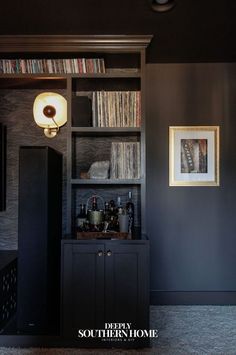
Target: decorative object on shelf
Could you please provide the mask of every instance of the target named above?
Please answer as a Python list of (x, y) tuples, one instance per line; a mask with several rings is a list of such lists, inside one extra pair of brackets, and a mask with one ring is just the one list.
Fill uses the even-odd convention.
[(55, 137), (59, 131), (59, 127), (63, 126), (67, 121), (67, 102), (65, 98), (61, 95), (57, 93), (49, 92), (45, 92), (38, 95), (35, 99), (33, 107), (33, 111), (34, 119), (36, 123), (39, 127), (44, 128), (44, 133), (46, 137), (51, 138)]
[(165, 12), (171, 10), (176, 5), (176, 1), (174, 0), (151, 0), (151, 6), (154, 11), (159, 12)]
[(110, 162), (108, 161), (98, 161), (93, 163), (92, 163), (88, 172), (88, 175), (90, 179), (108, 179), (109, 175)]
[(175, 127), (169, 127), (169, 186), (219, 186), (219, 126), (184, 126), (186, 127), (177, 126)]
[[(88, 220), (91, 226), (99, 231), (100, 227), (103, 228), (102, 224), (104, 217), (104, 212), (105, 206), (104, 201), (102, 197), (98, 195), (94, 195), (94, 196), (89, 197), (86, 204), (86, 210), (88, 218)], [(103, 209), (98, 209), (98, 206), (97, 201), (100, 200), (102, 204)], [(92, 199), (92, 206), (90, 210), (89, 208), (89, 204)]]
[(88, 210), (88, 218), (90, 225), (96, 226), (96, 227), (102, 224), (103, 220), (104, 214), (103, 210)]

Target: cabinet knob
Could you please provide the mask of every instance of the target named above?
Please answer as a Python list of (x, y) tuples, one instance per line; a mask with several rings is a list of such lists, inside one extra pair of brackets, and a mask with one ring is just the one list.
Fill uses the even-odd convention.
[(99, 250), (97, 254), (99, 257), (103, 256), (103, 251)]
[(107, 256), (111, 256), (112, 254), (111, 250), (108, 250), (107, 252)]

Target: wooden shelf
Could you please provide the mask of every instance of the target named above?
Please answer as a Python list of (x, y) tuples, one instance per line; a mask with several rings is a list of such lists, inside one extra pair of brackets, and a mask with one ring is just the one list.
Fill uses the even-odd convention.
[(71, 184), (74, 185), (141, 185), (142, 183), (142, 179), (71, 179)]
[(67, 83), (67, 78), (60, 75), (54, 76), (56, 75), (36, 74), (35, 75), (29, 74), (0, 74), (1, 89), (40, 89), (44, 90), (49, 89), (53, 90), (60, 89), (66, 89)]
[(77, 135), (84, 136), (106, 136), (121, 135), (127, 136), (135, 135), (133, 136), (140, 135), (141, 131), (141, 127), (73, 127), (72, 126), (71, 131)]
[(25, 73), (26, 74), (20, 73), (16, 73), (18, 74), (0, 74), (0, 79), (38, 79), (42, 80), (43, 79), (47, 80), (50, 79), (60, 80), (61, 79), (65, 80), (67, 78), (68, 74), (58, 74), (40, 73), (35, 74)]
[(56, 74), (41, 73), (33, 74), (28, 73), (10, 74), (0, 74), (1, 88), (8, 88), (17, 89), (21, 88), (30, 89), (43, 89), (47, 87), (49, 88), (62, 89), (66, 88), (66, 84), (67, 80), (72, 79), (78, 82), (80, 78), (82, 83), (86, 79), (90, 79), (96, 81), (96, 79), (104, 80), (107, 79), (115, 79), (117, 80), (125, 78), (127, 79), (138, 80), (141, 76), (140, 72), (117, 72), (113, 72), (103, 73), (95, 73), (73, 74), (64, 74), (66, 73)]
[(116, 70), (104, 73), (97, 73), (71, 74), (66, 74), (69, 75), (73, 78), (92, 78), (90, 79), (97, 78), (139, 78), (141, 75), (140, 71), (135, 72), (129, 71), (114, 71)]
[(141, 75), (140, 71), (135, 72), (129, 71), (115, 71), (115, 70), (110, 72), (104, 73), (51, 73), (15, 73), (9, 74), (5, 73), (1, 73), (0, 76), (1, 79), (7, 79), (11, 78), (12, 79), (16, 78), (16, 79), (20, 78), (41, 79), (66, 79), (70, 77), (73, 78), (88, 78), (92, 79), (103, 78), (139, 78)]

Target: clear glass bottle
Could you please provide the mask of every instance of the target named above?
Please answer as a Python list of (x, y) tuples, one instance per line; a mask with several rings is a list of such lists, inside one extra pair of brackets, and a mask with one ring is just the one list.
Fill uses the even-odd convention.
[(117, 215), (122, 214), (124, 210), (123, 207), (121, 200), (121, 198), (122, 197), (118, 196), (117, 201)]

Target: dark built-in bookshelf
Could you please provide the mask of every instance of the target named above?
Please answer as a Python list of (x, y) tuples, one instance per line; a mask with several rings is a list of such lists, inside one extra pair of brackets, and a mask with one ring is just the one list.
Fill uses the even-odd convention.
[[(78, 213), (80, 204), (85, 204), (90, 196), (96, 194), (100, 196), (106, 201), (111, 199), (116, 200), (119, 195), (124, 204), (127, 200), (129, 191), (132, 191), (133, 200), (135, 207), (135, 226), (144, 234), (146, 230), (145, 223), (145, 122), (145, 54), (146, 48), (150, 42), (151, 36), (18, 36), (3, 36), (0, 40), (0, 75), (2, 88), (32, 88), (42, 90), (50, 88), (52, 90), (65, 89), (68, 104), (67, 141), (67, 201), (66, 205), (67, 223), (66, 231), (69, 235), (74, 232), (75, 220)], [(90, 179), (84, 175), (93, 163), (97, 161), (110, 161), (110, 176), (106, 179)]]
[[(18, 90), (34, 89), (34, 92), (57, 91), (67, 97), (68, 121), (66, 127), (62, 128), (55, 139), (58, 144), (66, 141), (67, 149), (64, 159), (64, 176), (66, 180), (64, 186), (64, 194), (63, 217), (66, 221), (66, 237), (63, 233), (61, 244), (61, 331), (52, 333), (45, 331), (41, 335), (28, 333), (19, 333), (14, 322), (1, 335), (0, 344), (7, 346), (86, 346), (121, 347), (119, 343), (111, 342), (93, 343), (92, 338), (83, 342), (73, 333), (75, 329), (103, 329), (105, 322), (129, 322), (134, 329), (149, 329), (149, 304), (148, 241), (142, 234), (146, 233), (145, 218), (146, 161), (145, 151), (145, 53), (152, 36), (125, 36), (0, 36), (0, 89), (17, 89), (13, 104), (8, 109), (14, 111)], [(131, 236), (136, 240), (106, 240), (110, 237), (100, 240), (75, 240), (75, 221), (81, 204), (85, 204), (92, 195), (100, 195), (104, 201), (116, 200), (119, 195), (124, 206), (131, 190), (135, 213), (134, 218), (135, 233)], [(91, 179), (87, 173), (91, 164), (100, 161), (110, 161), (110, 172), (105, 179)], [(148, 342), (138, 341), (123, 343), (124, 347), (148, 346)], [(55, 144), (43, 136), (39, 144), (49, 146)], [(25, 259), (34, 257), (35, 248), (29, 252), (27, 248)], [(18, 272), (18, 289), (24, 275)], [(22, 304), (17, 304), (17, 319), (20, 319), (19, 310)], [(46, 255), (45, 250), (37, 251), (37, 256)], [(32, 107), (33, 103), (31, 99), (23, 103)], [(32, 133), (30, 143), (35, 141)], [(50, 253), (48, 260), (55, 257)], [(25, 287), (30, 293), (32, 289)], [(53, 208), (58, 209), (54, 202)]]

